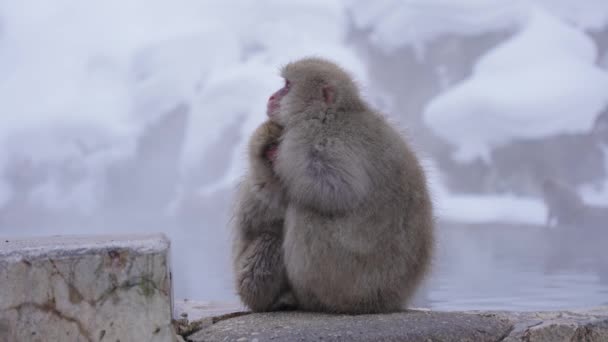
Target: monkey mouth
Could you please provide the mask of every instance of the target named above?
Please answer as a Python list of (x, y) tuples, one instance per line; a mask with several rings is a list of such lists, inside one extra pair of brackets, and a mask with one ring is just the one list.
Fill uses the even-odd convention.
[(267, 106), (267, 108), (266, 113), (269, 118), (275, 118), (277, 114), (279, 107), (279, 105), (278, 104), (270, 103)]

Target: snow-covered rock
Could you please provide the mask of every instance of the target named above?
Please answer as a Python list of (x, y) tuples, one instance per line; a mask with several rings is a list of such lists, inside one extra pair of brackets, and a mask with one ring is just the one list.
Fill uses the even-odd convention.
[(472, 77), (457, 85), (435, 99), (428, 105), (425, 115), (426, 122), (438, 135), (458, 147), (457, 158), (464, 161), (479, 157), (488, 159), (490, 149), (516, 139), (547, 136), (568, 132), (572, 133), (588, 131), (599, 112), (608, 104), (608, 74), (595, 65), (597, 53), (591, 39), (578, 29), (541, 10), (536, 10), (531, 15), (528, 22), (517, 35), (482, 57), (477, 63)]

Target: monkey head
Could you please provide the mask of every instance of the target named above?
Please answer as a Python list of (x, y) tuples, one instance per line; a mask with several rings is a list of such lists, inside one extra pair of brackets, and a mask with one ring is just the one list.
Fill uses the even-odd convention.
[(556, 207), (556, 209), (578, 208), (584, 206), (584, 202), (581, 196), (573, 189), (567, 185), (552, 179), (545, 179), (542, 184), (542, 194), (545, 201), (549, 206)]
[(329, 113), (335, 114), (360, 110), (364, 110), (364, 104), (360, 99), (359, 92), (350, 75), (336, 64), (320, 58), (307, 58), (288, 64), (282, 69), (281, 74), (285, 81), (284, 86), (269, 97), (267, 108), (267, 116), (273, 121), (282, 126), (288, 126), (291, 122), (311, 118), (318, 118)]

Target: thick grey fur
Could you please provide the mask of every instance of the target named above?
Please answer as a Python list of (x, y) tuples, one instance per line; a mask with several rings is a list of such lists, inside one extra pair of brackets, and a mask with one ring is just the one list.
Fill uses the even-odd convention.
[(258, 128), (251, 138), (249, 146), (249, 158), (250, 170), (241, 184), (238, 192), (234, 218), (233, 263), (237, 292), (244, 304), (254, 311), (268, 311), (286, 308), (294, 305), (292, 297), (289, 293), (282, 252), (284, 218), (286, 208), (283, 192), (277, 179), (272, 170), (270, 162), (264, 156), (265, 149), (272, 143), (276, 142), (281, 132), (280, 127), (268, 121)]
[(348, 73), (332, 62), (317, 58), (308, 58), (287, 65), (282, 71), (283, 77), (292, 83), (291, 91), (282, 100), (279, 114), (273, 119), (284, 128), (274, 168), (288, 197), (285, 221), (284, 253), (287, 275), (300, 309), (306, 310), (354, 314), (402, 311), (429, 269), (434, 245), (434, 218), (425, 175), (419, 161), (402, 136), (383, 116), (372, 109), (361, 99), (357, 87)]

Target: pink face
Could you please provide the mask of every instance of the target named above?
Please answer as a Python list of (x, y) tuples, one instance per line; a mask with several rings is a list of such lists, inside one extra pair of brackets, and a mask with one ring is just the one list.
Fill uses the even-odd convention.
[(280, 102), (283, 97), (288, 94), (291, 85), (289, 81), (285, 79), (285, 86), (278, 90), (273, 94), (270, 97), (267, 104), (267, 113), (268, 117), (272, 119), (276, 119), (279, 113), (280, 107)]

